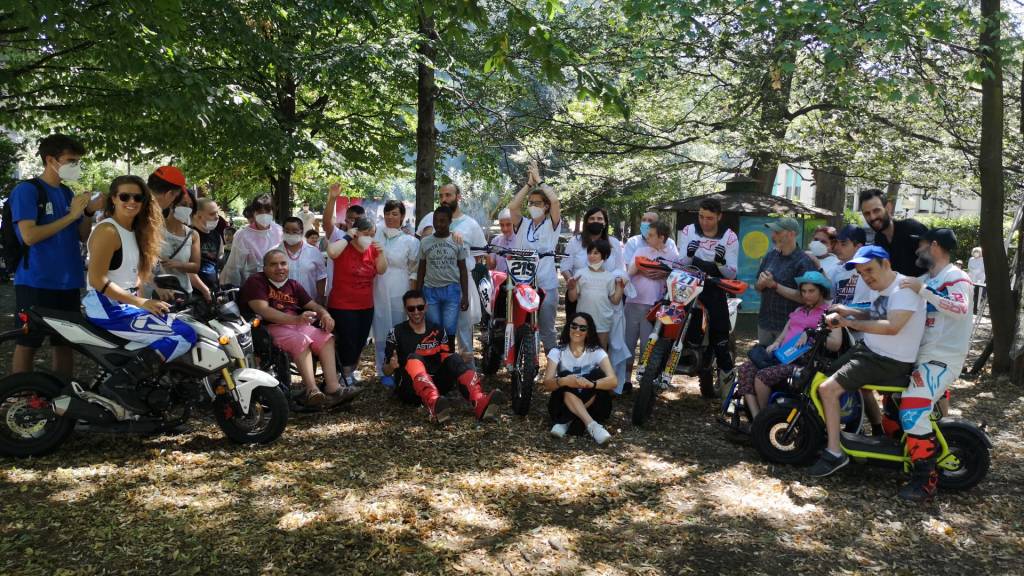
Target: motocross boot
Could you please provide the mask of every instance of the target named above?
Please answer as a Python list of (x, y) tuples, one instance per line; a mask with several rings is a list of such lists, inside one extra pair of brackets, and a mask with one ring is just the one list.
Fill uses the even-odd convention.
[(466, 389), (470, 403), (473, 405), (474, 413), (478, 420), (482, 420), (492, 421), (496, 419), (498, 411), (498, 405), (505, 403), (504, 393), (500, 389), (496, 389), (488, 394), (484, 393), (480, 384), (480, 377), (475, 371), (467, 370), (458, 379), (459, 383)]
[(925, 502), (933, 499), (937, 491), (938, 475), (936, 469), (936, 459), (932, 457), (927, 459), (914, 461), (910, 481), (899, 489), (898, 496), (905, 500), (915, 502)]
[(449, 406), (449, 401), (444, 396), (440, 395), (432, 379), (426, 371), (424, 371), (412, 377), (412, 385), (415, 392), (422, 402), (427, 408), (431, 418), (438, 423), (444, 423), (451, 417), (448, 412)]

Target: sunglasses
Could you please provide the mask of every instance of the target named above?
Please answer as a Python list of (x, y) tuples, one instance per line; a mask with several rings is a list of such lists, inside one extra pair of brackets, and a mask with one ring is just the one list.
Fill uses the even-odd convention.
[(421, 312), (425, 310), (426, 306), (427, 305), (415, 305), (411, 306), (406, 306), (407, 313), (408, 312)]
[(145, 197), (143, 194), (138, 194), (120, 193), (116, 196), (120, 201), (126, 203), (132, 201), (132, 202), (141, 203), (143, 202)]
[(570, 323), (570, 329), (581, 332), (587, 332), (589, 328), (587, 324)]

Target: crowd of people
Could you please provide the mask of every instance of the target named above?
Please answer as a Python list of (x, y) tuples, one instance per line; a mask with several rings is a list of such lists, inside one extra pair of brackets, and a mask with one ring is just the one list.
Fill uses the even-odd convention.
[[(476, 282), (488, 269), (508, 271), (506, 259), (472, 250), (485, 244), (553, 253), (564, 226), (558, 194), (531, 165), (525, 183), (497, 218), (500, 231), (488, 240), (482, 225), (462, 210), (460, 188), (452, 182), (439, 187), (439, 205), (412, 230), (405, 229), (405, 203), (387, 200), (379, 218), (358, 205), (349, 205), (343, 221), (334, 222), (341, 185), (329, 186), (322, 222), (305, 205), (294, 215), (275, 223), (272, 199), (261, 195), (245, 207), (246, 226), (234, 230), (211, 198), (195, 196), (179, 168), (163, 165), (145, 180), (136, 176), (118, 176), (103, 195), (72, 194), (64, 183), (79, 178), (84, 147), (59, 133), (39, 142), (43, 174), (14, 188), (10, 200), (18, 237), (26, 248), (14, 275), (18, 310), (36, 305), (83, 312), (89, 321), (123, 338), (146, 345), (136, 362), (102, 384), (102, 391), (132, 409), (129, 373), (150, 371), (188, 351), (197, 336), (167, 311), (174, 293), (154, 285), (155, 275), (173, 275), (184, 292), (208, 299), (224, 286), (238, 286), (244, 311), (260, 316), (274, 344), (289, 356), (301, 376), (305, 406), (322, 409), (352, 400), (371, 381), (378, 382), (404, 402), (425, 406), (432, 420), (447, 421), (451, 405), (445, 393), (457, 387), (480, 420), (493, 419), (504, 398), (500, 390), (485, 391), (474, 362), (474, 330), (483, 315)], [(773, 353), (800, 340), (825, 317), (833, 328), (827, 347), (842, 355), (822, 389), (829, 444), (811, 473), (823, 477), (849, 462), (839, 447), (839, 395), (869, 383), (911, 382), (901, 404), (901, 426), (909, 435), (915, 476), (902, 495), (915, 499), (935, 494), (935, 446), (926, 417), (961, 371), (970, 339), (972, 280), (949, 260), (958, 243), (951, 229), (929, 229), (914, 220), (893, 220), (880, 189), (860, 193), (861, 212), (874, 240), (859, 226), (817, 228), (806, 251), (798, 245), (802, 223), (786, 216), (766, 224), (773, 246), (761, 261), (753, 288), (760, 292), (756, 346), (738, 368), (732, 354), (727, 293), (709, 282), (699, 296), (722, 383), (736, 379), (752, 415), (765, 407), (772, 389), (786, 380), (794, 364), (781, 364)], [(666, 295), (666, 272), (638, 266), (638, 259), (669, 259), (715, 277), (736, 278), (740, 246), (736, 233), (722, 225), (722, 203), (712, 197), (702, 201), (695, 222), (676, 233), (653, 212), (642, 214), (638, 234), (621, 241), (612, 234), (607, 212), (597, 205), (584, 212), (581, 232), (569, 239), (563, 259), (540, 258), (535, 283), (543, 296), (536, 318), (546, 361), (541, 382), (548, 395), (553, 437), (579, 429), (603, 445), (611, 436), (601, 423), (610, 415), (615, 396), (629, 393), (639, 348), (654, 329), (646, 312)], [(17, 341), (13, 371), (28, 371), (41, 342), (28, 333)], [(870, 394), (864, 394), (873, 434), (888, 434), (891, 428)], [(73, 369), (69, 348), (52, 341), (54, 371), (70, 376)], [(372, 339), (375, 375), (360, 374), (356, 365)], [(559, 289), (564, 281), (565, 323), (558, 330)], [(88, 243), (88, 267), (84, 273), (79, 243)], [(323, 372), (318, 383), (314, 358)]]

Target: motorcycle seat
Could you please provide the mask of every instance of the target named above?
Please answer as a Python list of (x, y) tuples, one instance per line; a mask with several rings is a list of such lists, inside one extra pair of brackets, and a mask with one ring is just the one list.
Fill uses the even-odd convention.
[(80, 310), (73, 311), (67, 310), (53, 309), (42, 307), (33, 307), (33, 311), (40, 316), (69, 322), (77, 325), (95, 336), (119, 347), (123, 347), (130, 343), (130, 341), (116, 336), (105, 330), (96, 326), (89, 321)]

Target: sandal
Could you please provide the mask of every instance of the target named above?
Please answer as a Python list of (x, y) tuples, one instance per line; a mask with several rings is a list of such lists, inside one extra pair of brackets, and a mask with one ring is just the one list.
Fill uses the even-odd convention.
[(322, 392), (318, 390), (311, 393), (307, 393), (303, 402), (304, 406), (308, 408), (319, 408), (328, 404), (331, 400)]

